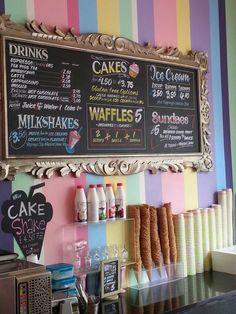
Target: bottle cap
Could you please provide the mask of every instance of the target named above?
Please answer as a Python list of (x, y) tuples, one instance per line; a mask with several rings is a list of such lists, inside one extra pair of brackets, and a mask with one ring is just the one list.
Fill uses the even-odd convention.
[(95, 185), (94, 184), (90, 184), (89, 187), (90, 188), (95, 188)]
[(117, 183), (117, 186), (123, 186), (123, 183), (119, 183), (121, 182)]
[(107, 183), (109, 184), (106, 184), (106, 187), (111, 187), (111, 184)]
[(83, 188), (83, 186), (81, 185), (77, 185), (78, 190), (79, 189)]
[(97, 184), (97, 187), (103, 187), (103, 184)]

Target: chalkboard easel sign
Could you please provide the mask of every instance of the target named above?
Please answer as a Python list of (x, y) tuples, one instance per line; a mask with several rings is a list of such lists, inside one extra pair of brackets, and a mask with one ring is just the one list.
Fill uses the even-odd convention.
[(117, 299), (117, 300), (108, 301), (102, 302), (102, 314), (118, 314), (122, 313), (121, 305), (120, 300), (121, 299)]
[(101, 262), (101, 297), (102, 299), (112, 297), (112, 296), (116, 296), (120, 291), (120, 264), (119, 259), (108, 259), (110, 260), (105, 260)]
[(23, 190), (18, 190), (13, 193), (12, 194), (9, 200), (4, 201), (1, 208), (3, 217), (1, 224), (3, 232), (12, 234), (17, 242), (24, 256), (26, 257), (32, 254), (36, 254), (39, 259), (47, 226), (47, 225), (53, 216), (53, 209), (51, 204), (47, 202), (45, 196), (40, 192), (34, 192), (46, 185), (44, 182), (30, 187), (28, 195)]
[(11, 22), (8, 16), (0, 16), (1, 75), (4, 79), (1, 89), (2, 99), (0, 111), (2, 117), (0, 131), (0, 179), (13, 179), (16, 173), (22, 171), (29, 172), (39, 177), (45, 176), (49, 177), (56, 171), (63, 175), (74, 173), (77, 177), (82, 171), (102, 175), (125, 175), (147, 170), (154, 172), (162, 170), (182, 171), (187, 165), (197, 170), (206, 171), (213, 167), (209, 141), (209, 105), (207, 97), (207, 54), (200, 52), (191, 52), (183, 56), (177, 49), (167, 49), (142, 46), (128, 39), (101, 34), (93, 34), (77, 35), (71, 30), (65, 33), (57, 27), (52, 31), (42, 24), (38, 24), (34, 21), (23, 26)]

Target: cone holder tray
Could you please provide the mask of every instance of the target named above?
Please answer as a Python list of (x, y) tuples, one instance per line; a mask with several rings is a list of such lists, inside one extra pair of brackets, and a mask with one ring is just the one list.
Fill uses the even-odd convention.
[(182, 263), (178, 263), (174, 264), (164, 265), (158, 268), (153, 268), (149, 270), (142, 269), (140, 273), (135, 272), (132, 268), (131, 268), (129, 272), (130, 284), (130, 288), (134, 289), (139, 290), (156, 286), (184, 278), (183, 266)]

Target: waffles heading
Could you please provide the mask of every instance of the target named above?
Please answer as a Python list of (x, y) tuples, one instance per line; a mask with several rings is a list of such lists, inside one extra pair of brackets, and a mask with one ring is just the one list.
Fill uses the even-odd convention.
[(128, 61), (120, 59), (115, 60), (105, 59), (100, 58), (95, 60), (92, 63), (92, 70), (95, 75), (102, 75), (107, 76), (105, 75), (127, 74), (131, 77), (134, 78), (138, 75), (139, 71), (139, 67), (134, 61), (131, 65)]

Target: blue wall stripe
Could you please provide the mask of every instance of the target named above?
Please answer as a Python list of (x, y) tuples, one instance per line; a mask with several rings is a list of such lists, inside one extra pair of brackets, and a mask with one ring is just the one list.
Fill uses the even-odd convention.
[(79, 22), (80, 26), (79, 27), (80, 33), (88, 33), (97, 32), (98, 27), (97, 24), (97, 1), (95, 0), (78, 0), (79, 2)]
[(220, 51), (221, 59), (220, 57), (221, 71), (222, 92), (223, 114), (224, 136), (225, 165), (226, 171), (226, 187), (233, 187), (232, 169), (231, 146), (230, 131), (229, 108), (228, 82), (228, 75), (227, 66), (228, 68), (227, 59), (226, 27), (225, 4), (225, 0), (219, 0), (219, 16), (220, 24), (219, 22), (220, 28), (219, 26), (220, 34)]
[(216, 183), (217, 191), (226, 187), (225, 159), (224, 148), (224, 130), (223, 123), (222, 100), (221, 83), (221, 79), (220, 56), (219, 28), (219, 20), (218, 3), (214, 0), (209, 0), (209, 15), (210, 19), (211, 59), (208, 61), (211, 61), (212, 77), (212, 101), (214, 121), (215, 128), (214, 131), (214, 139), (211, 140), (215, 140), (215, 159)]

